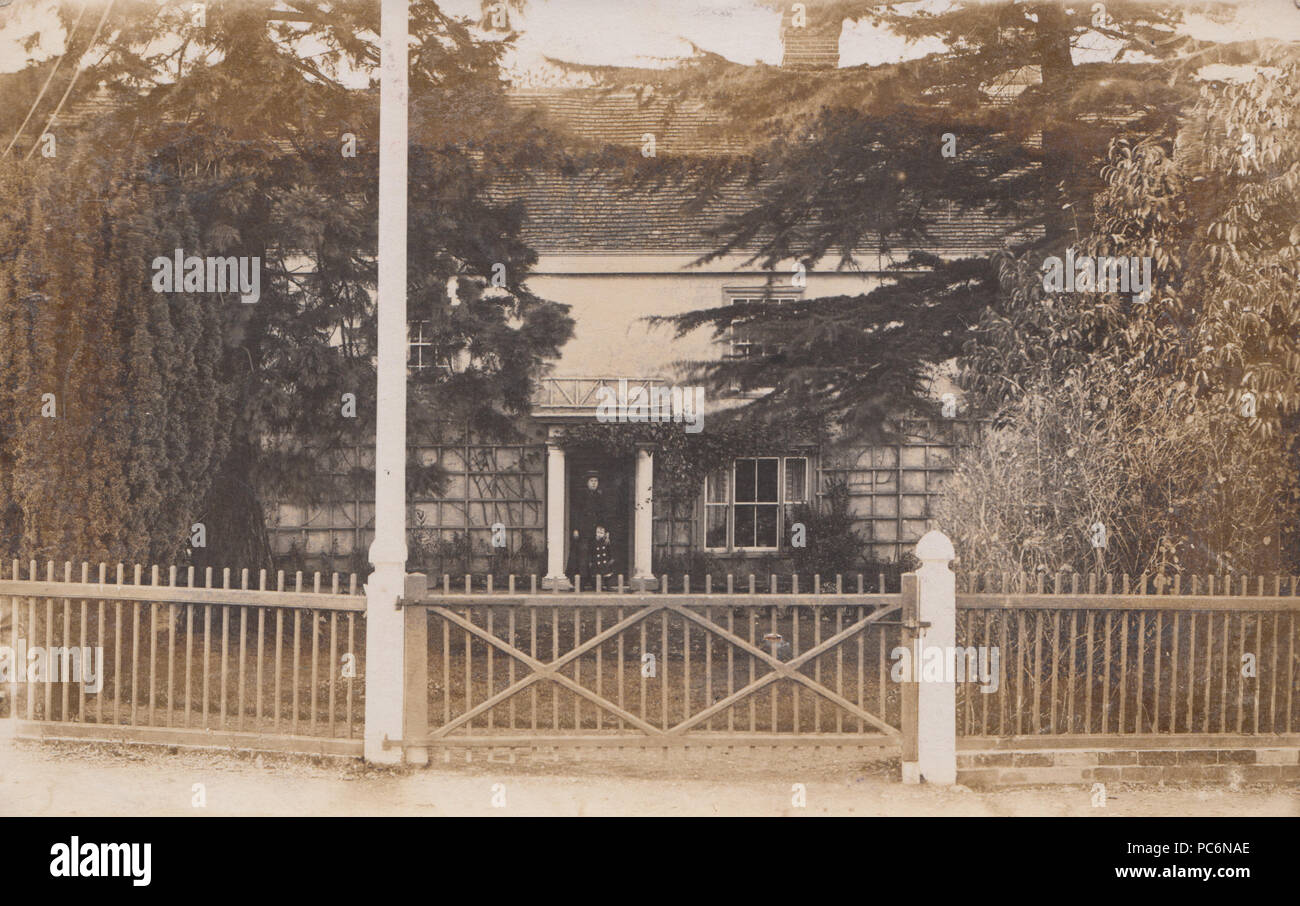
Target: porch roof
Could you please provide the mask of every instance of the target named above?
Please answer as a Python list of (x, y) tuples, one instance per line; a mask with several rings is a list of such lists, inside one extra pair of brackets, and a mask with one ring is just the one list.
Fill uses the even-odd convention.
[(533, 396), (531, 409), (533, 417), (548, 421), (587, 421), (595, 418), (598, 401), (598, 391), (603, 387), (607, 387), (617, 395), (620, 380), (627, 380), (628, 394), (636, 393), (639, 387), (647, 394), (653, 386), (667, 386), (666, 379), (653, 377), (606, 376), (602, 377), (544, 377), (539, 382)]
[[(600, 388), (609, 388), (617, 400), (620, 395), (620, 382), (626, 381), (626, 390), (623, 399), (636, 399), (638, 392), (648, 395), (653, 388), (668, 388), (672, 386), (668, 379), (660, 377), (638, 377), (614, 375), (589, 377), (561, 376), (544, 377), (539, 381), (531, 402), (531, 416), (542, 422), (556, 423), (592, 421), (596, 418)], [(719, 411), (745, 402), (742, 398), (708, 399), (702, 409), (701, 415)]]

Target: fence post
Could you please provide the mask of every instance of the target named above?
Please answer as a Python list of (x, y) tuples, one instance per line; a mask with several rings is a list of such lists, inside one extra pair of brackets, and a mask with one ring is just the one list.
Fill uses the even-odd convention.
[[(408, 573), (406, 577), (403, 612), (404, 634), (403, 739), (410, 742), (428, 737), (428, 612), (421, 602), (427, 597), (427, 577), (420, 573)], [(407, 744), (403, 748), (405, 763), (425, 766), (429, 759), (429, 748), (425, 746)]]
[(912, 784), (919, 783), (918, 754), (918, 687), (919, 665), (916, 660), (918, 632), (916, 628), (918, 621), (918, 579), (916, 573), (901, 574), (902, 606), (900, 616), (903, 626), (901, 638), (905, 650), (903, 655), (912, 666), (901, 683), (902, 782)]
[[(917, 636), (921, 642), (913, 649), (912, 666), (915, 694), (913, 717), (915, 722), (914, 747), (915, 760), (909, 767), (906, 728), (904, 736), (904, 782), (924, 782), (949, 786), (956, 782), (956, 699), (952, 665), (956, 655), (955, 576), (948, 567), (955, 554), (951, 542), (942, 532), (930, 531), (917, 544), (917, 554), (922, 566), (910, 577)], [(904, 585), (904, 622), (908, 620), (908, 587)]]

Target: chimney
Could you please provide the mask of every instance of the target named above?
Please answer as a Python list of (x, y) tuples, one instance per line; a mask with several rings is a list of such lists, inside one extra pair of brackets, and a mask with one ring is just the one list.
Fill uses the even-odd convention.
[(819, 19), (822, 12), (812, 3), (789, 5), (782, 14), (782, 40), (784, 49), (781, 68), (795, 70), (821, 70), (838, 68), (839, 60), (839, 41), (843, 25), (842, 17)]

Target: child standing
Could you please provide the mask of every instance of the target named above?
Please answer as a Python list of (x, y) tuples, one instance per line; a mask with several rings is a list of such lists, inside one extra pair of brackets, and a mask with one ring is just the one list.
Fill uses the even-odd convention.
[(591, 557), (591, 569), (593, 574), (600, 576), (604, 588), (610, 587), (613, 579), (613, 560), (609, 533), (604, 526), (597, 525), (595, 529)]

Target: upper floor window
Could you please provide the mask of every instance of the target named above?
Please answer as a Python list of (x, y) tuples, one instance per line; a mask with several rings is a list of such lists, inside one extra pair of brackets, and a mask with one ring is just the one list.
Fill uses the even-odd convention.
[[(747, 329), (743, 321), (732, 323), (728, 335), (730, 357), (746, 357), (754, 355), (773, 355), (779, 350), (776, 344), (755, 342), (752, 332)], [(762, 288), (746, 290), (726, 290), (728, 304), (735, 305), (752, 303), (771, 302), (781, 303), (799, 300), (799, 295), (788, 290), (766, 294)]]
[[(416, 320), (408, 323), (408, 368), (413, 373), (425, 372), (436, 368), (450, 374), (454, 368), (448, 361), (444, 349), (440, 348), (434, 337), (431, 322), (427, 320)], [(457, 356), (455, 360), (459, 363), (462, 356)]]
[(434, 350), (429, 321), (422, 320), (410, 322), (408, 326), (408, 344), (409, 348), (408, 363), (409, 367), (412, 371), (419, 372), (429, 369), (434, 363)]
[(808, 502), (808, 461), (806, 457), (756, 457), (735, 459), (731, 468), (717, 471), (706, 478), (705, 499), (706, 518), (705, 547), (712, 550), (740, 549), (779, 551), (794, 506)]

